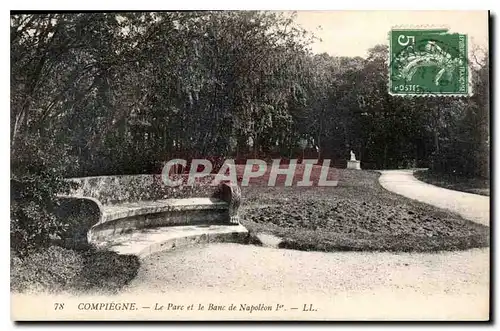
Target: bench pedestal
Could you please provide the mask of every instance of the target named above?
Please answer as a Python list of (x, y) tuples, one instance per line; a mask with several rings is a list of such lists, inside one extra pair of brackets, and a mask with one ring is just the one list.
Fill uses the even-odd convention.
[(360, 161), (349, 160), (347, 164), (347, 169), (350, 169), (361, 170), (360, 163)]

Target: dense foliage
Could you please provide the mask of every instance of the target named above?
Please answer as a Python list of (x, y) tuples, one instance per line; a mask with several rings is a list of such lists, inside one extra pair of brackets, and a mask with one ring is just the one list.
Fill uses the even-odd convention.
[[(367, 58), (332, 57), (326, 54), (312, 54), (309, 47), (314, 37), (295, 24), (293, 17), (278, 13), (252, 12), (72, 13), (11, 15), (11, 144), (12, 180), (32, 194), (15, 193), (11, 215), (16, 233), (32, 232), (29, 226), (58, 228), (59, 224), (50, 218), (50, 200), (62, 187), (62, 177), (114, 174), (150, 173), (159, 170), (160, 163), (176, 157), (260, 156), (301, 157), (306, 149), (319, 150), (317, 157), (345, 161), (352, 149), (366, 168), (387, 168), (431, 165), (436, 171), (455, 172), (470, 176), (488, 176), (489, 133), (488, 128), (488, 61), (473, 65), (475, 97), (462, 99), (442, 98), (428, 99), (391, 97), (387, 92), (387, 46), (377, 45), (371, 49)], [(28, 182), (47, 183), (46, 189), (39, 185), (29, 186)], [(27, 220), (36, 220), (37, 226)]]

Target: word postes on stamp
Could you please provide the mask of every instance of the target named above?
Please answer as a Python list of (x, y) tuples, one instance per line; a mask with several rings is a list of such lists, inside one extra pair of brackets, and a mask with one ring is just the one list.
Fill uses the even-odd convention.
[(465, 96), (470, 94), (469, 78), (467, 34), (450, 33), (445, 29), (394, 29), (390, 31), (389, 94), (404, 96), (412, 95), (423, 96)]

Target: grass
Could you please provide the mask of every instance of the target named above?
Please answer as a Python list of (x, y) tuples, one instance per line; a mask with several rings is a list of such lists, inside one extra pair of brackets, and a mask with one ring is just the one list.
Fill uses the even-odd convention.
[(280, 247), (304, 250), (327, 251), (385, 251), (430, 252), (446, 250), (460, 250), (477, 247), (485, 247), (489, 245), (489, 228), (464, 219), (457, 215), (392, 193), (382, 188), (378, 182), (379, 174), (375, 172), (343, 169), (338, 170), (339, 183), (338, 187), (268, 187), (263, 183), (242, 188), (243, 203), (242, 210), (242, 222), (253, 234), (262, 233), (269, 233), (282, 238)]
[(11, 292), (46, 292), (51, 293), (62, 292), (74, 294), (79, 293), (89, 293), (112, 294), (118, 293), (120, 289), (136, 276), (139, 265), (138, 257), (127, 255), (121, 255), (108, 251), (100, 251), (92, 249), (81, 251), (67, 249), (57, 246), (51, 246), (29, 255), (23, 259), (15, 257), (11, 254)]
[(445, 188), (464, 192), (488, 196), (490, 195), (490, 182), (488, 179), (474, 178), (469, 178), (452, 175), (438, 174), (433, 173), (425, 170), (415, 171), (414, 175), (417, 179), (430, 184)]

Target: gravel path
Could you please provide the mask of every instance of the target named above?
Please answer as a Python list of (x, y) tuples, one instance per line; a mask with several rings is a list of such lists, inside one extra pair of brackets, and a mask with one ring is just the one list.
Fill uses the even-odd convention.
[(388, 190), (415, 200), (455, 212), (465, 218), (485, 225), (489, 225), (489, 219), (490, 215), (489, 208), (490, 201), (488, 196), (479, 195), (451, 190), (439, 187), (420, 181), (413, 176), (413, 170), (390, 170), (386, 171), (380, 171), (382, 175), (379, 179), (380, 184)]
[(185, 293), (185, 298), (218, 303), (227, 303), (226, 296), (236, 295), (236, 300), (256, 303), (295, 302), (297, 307), (303, 303), (312, 303), (321, 310), (316, 314), (302, 317), (359, 319), (376, 318), (403, 319), (423, 318), (428, 319), (444, 319), (448, 318), (463, 319), (487, 318), (489, 273), (488, 264), (489, 255), (487, 250), (476, 249), (467, 251), (436, 254), (425, 254), (361, 253), (355, 252), (329, 253), (294, 251), (233, 244), (219, 244), (162, 253), (150, 256), (144, 263), (135, 279), (126, 291), (139, 295), (155, 294), (170, 298), (173, 291), (177, 296)]
[[(226, 303), (232, 300), (260, 303), (284, 303), (291, 307), (300, 305), (301, 309), (285, 312), (255, 312), (251, 315), (239, 315), (234, 312), (204, 315), (204, 318), (265, 318), (352, 319), (432, 319), (484, 320), (488, 318), (489, 278), (489, 249), (476, 249), (465, 251), (428, 254), (398, 253), (337, 252), (333, 253), (307, 252), (231, 244), (213, 244), (151, 255), (144, 260), (136, 278), (128, 286), (123, 294), (158, 295), (168, 298)], [(480, 212), (481, 217), (473, 219), (485, 222), (483, 209), (474, 198), (460, 200), (460, 205), (453, 201), (459, 197), (451, 191), (420, 182), (404, 171), (384, 172), (380, 180), (383, 186), (398, 193), (417, 199), (437, 199), (431, 203), (440, 207), (445, 205), (467, 217), (471, 213)], [(302, 304), (313, 303), (317, 312), (303, 312)], [(456, 192), (467, 197), (471, 194)]]

